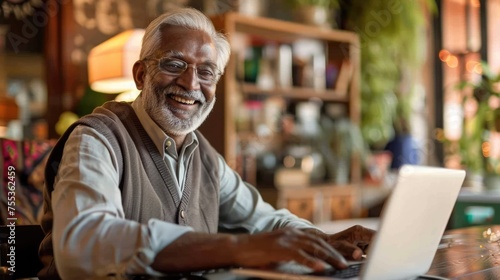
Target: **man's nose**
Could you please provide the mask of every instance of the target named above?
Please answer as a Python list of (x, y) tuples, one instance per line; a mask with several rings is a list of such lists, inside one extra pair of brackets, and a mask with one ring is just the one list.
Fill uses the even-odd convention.
[(200, 89), (200, 85), (199, 80), (197, 74), (196, 68), (192, 66), (188, 66), (188, 68), (182, 73), (180, 75), (176, 80), (177, 80), (177, 84), (184, 87), (187, 90), (198, 90)]

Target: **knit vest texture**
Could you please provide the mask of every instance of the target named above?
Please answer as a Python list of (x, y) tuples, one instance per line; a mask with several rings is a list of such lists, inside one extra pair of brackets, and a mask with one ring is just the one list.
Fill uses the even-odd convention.
[(108, 186), (120, 188), (125, 218), (145, 224), (153, 218), (176, 224), (190, 226), (197, 232), (217, 233), (219, 210), (219, 185), (217, 153), (200, 132), (195, 131), (199, 144), (186, 168), (187, 172), (182, 198), (179, 198), (178, 190), (165, 162), (162, 155), (144, 129), (130, 104), (123, 102), (107, 102), (102, 106), (95, 109), (93, 113), (82, 118), (70, 126), (55, 146), (49, 157), (45, 171), (44, 206), (44, 214), (41, 225), (46, 235), (40, 246), (39, 253), (44, 267), (38, 275), (39, 279), (59, 279), (53, 258), (52, 235), (53, 213), (51, 206), (51, 195), (54, 188), (54, 182), (61, 160), (65, 143), (73, 130), (79, 125), (84, 125), (95, 129), (109, 140), (117, 158), (121, 180), (118, 186)]

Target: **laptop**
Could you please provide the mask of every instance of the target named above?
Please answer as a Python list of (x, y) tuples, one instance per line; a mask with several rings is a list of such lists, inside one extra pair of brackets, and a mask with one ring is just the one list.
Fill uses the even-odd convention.
[(327, 279), (362, 279), (369, 280), (378, 279), (382, 280), (421, 279), (445, 279), (440, 277), (430, 276), (424, 276), (430, 267), (454, 206), (465, 177), (465, 171), (423, 166), (404, 165), (399, 171), (397, 181), (381, 213), (379, 228), (368, 250), (366, 261), (353, 263), (348, 270), (339, 272), (350, 272), (350, 268), (359, 268), (359, 275), (344, 276), (331, 276), (336, 274), (330, 271), (314, 273), (308, 268), (297, 264), (288, 263), (274, 270), (246, 269), (233, 269), (232, 274), (255, 277), (266, 279), (312, 280)]

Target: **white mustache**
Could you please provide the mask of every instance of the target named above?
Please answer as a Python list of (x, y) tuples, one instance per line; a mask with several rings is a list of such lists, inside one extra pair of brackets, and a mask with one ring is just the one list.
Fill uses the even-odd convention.
[(162, 90), (162, 93), (168, 95), (168, 94), (172, 94), (187, 99), (193, 99), (198, 101), (202, 103), (206, 103), (206, 99), (201, 90), (199, 90), (187, 91), (177, 86), (171, 86), (168, 86)]

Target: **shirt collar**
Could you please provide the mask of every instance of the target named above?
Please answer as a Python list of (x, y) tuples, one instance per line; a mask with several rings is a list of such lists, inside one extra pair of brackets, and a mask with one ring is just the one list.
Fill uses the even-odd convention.
[[(174, 155), (177, 155), (175, 141), (170, 137), (153, 121), (149, 115), (145, 110), (143, 105), (143, 101), (140, 94), (132, 103), (132, 107), (134, 110), (141, 124), (157, 148), (160, 154), (164, 156), (165, 152), (169, 151), (168, 152)], [(183, 149), (194, 144), (193, 148), (197, 147), (198, 140), (195, 134), (192, 132), (187, 135), (185, 140)]]

